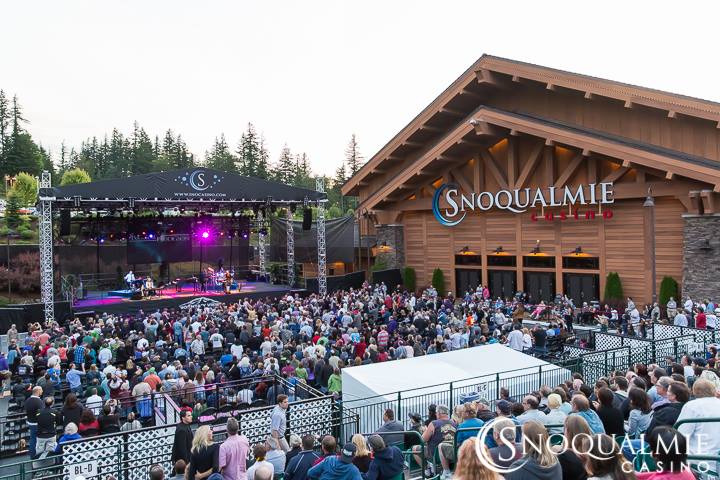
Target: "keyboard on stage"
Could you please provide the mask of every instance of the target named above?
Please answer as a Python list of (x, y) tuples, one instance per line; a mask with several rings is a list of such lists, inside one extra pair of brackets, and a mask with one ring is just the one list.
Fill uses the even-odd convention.
[(175, 286), (176, 292), (180, 292), (184, 285), (192, 285), (194, 291), (197, 291), (199, 287), (199, 280), (195, 275), (190, 277), (185, 277), (177, 278), (170, 284)]

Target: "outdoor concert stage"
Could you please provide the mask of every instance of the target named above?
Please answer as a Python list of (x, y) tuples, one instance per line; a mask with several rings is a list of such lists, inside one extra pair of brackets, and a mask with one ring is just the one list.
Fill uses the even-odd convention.
[[(228, 294), (221, 291), (215, 291), (201, 292), (188, 285), (183, 287), (182, 291), (176, 292), (174, 288), (163, 291), (161, 295), (149, 297), (138, 300), (132, 300), (124, 296), (112, 296), (107, 293), (91, 292), (92, 297), (76, 301), (73, 306), (75, 312), (91, 311), (113, 313), (135, 313), (142, 309), (145, 313), (164, 308), (173, 308), (196, 298), (204, 297), (223, 302), (234, 302), (242, 298), (276, 297), (291, 291), (287, 285), (278, 285), (262, 282), (247, 282), (242, 285), (242, 291)], [(295, 293), (301, 290), (292, 290)]]

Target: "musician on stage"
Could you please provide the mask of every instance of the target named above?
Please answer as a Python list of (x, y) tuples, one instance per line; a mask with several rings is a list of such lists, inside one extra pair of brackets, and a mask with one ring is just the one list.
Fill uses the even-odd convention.
[(134, 288), (134, 284), (136, 279), (132, 270), (131, 270), (125, 275), (124, 279), (129, 288), (132, 289)]
[(232, 276), (231, 272), (229, 270), (225, 271), (225, 293), (229, 294), (231, 292), (232, 280)]
[(204, 269), (199, 272), (198, 278), (200, 286), (200, 291), (202, 292), (206, 292), (207, 288), (207, 281)]

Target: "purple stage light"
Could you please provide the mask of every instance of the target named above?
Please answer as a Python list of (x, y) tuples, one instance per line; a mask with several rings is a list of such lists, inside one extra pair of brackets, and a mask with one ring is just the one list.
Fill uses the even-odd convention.
[(148, 236), (149, 239), (154, 239), (154, 234), (152, 233), (151, 232)]
[(202, 232), (201, 237), (204, 239), (208, 239), (210, 235), (209, 231), (206, 230)]

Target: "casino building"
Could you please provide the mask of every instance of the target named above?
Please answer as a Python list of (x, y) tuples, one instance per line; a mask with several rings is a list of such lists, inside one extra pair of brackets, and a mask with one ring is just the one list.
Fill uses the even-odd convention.
[(560, 292), (579, 300), (601, 299), (608, 272), (618, 272), (626, 295), (642, 303), (651, 301), (665, 275), (678, 281), (683, 295), (718, 298), (720, 271), (720, 103), (712, 102), (492, 56), (483, 55), (367, 162), (343, 187), (343, 194), (360, 197), (357, 213), (362, 235), (376, 235), (375, 262), (415, 268), (418, 287), (429, 284), (435, 267), (442, 269), (449, 290), (460, 293), (479, 284), (488, 285), (493, 295), (510, 296), (516, 289), (528, 292), (535, 300), (547, 300)]

